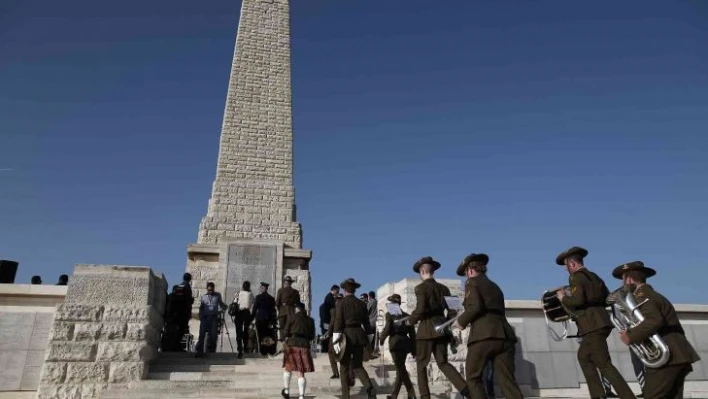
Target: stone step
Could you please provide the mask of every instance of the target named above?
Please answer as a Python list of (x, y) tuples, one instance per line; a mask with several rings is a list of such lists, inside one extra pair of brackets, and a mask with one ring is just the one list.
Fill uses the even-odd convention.
[[(201, 388), (197, 389), (183, 389), (176, 391), (170, 391), (168, 396), (163, 389), (143, 389), (139, 391), (129, 390), (107, 390), (102, 393), (101, 399), (123, 399), (127, 398), (136, 399), (160, 399), (168, 397), (170, 399), (265, 399), (277, 399), (282, 398), (279, 389), (276, 391), (272, 389), (267, 391), (259, 390), (227, 389), (213, 388)], [(341, 398), (341, 391), (327, 393), (311, 391), (308, 386), (305, 399), (337, 399)], [(351, 398), (365, 398), (367, 397), (363, 389), (354, 387), (350, 391)], [(431, 392), (431, 398), (442, 399), (450, 399), (455, 397), (447, 393), (441, 392)], [(297, 399), (297, 387), (291, 388), (291, 398)], [(382, 398), (386, 395), (382, 393), (377, 393), (377, 398)], [(399, 393), (399, 397), (403, 397)]]

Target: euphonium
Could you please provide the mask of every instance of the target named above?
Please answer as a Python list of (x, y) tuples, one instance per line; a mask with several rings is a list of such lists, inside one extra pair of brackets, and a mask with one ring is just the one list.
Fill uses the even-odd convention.
[[(639, 308), (649, 299), (646, 299), (638, 304), (633, 294), (624, 285), (610, 294), (607, 300), (612, 308), (611, 320), (618, 330), (628, 330), (640, 324), (644, 319)], [(643, 364), (650, 368), (657, 368), (662, 366), (668, 362), (670, 355), (670, 350), (659, 334), (654, 334), (645, 341), (640, 343), (629, 345), (631, 350), (636, 354)]]
[[(576, 317), (569, 309), (567, 309), (557, 297), (557, 292), (563, 290), (567, 296), (571, 295), (570, 290), (570, 286), (562, 286), (547, 290), (542, 294), (542, 304), (548, 330), (553, 340), (558, 341), (568, 338), (568, 322)], [(551, 326), (550, 322), (562, 323), (564, 330), (562, 334), (558, 334)]]

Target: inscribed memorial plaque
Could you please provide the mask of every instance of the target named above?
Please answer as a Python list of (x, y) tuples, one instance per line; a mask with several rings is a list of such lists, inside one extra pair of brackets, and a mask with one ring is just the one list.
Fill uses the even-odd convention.
[(33, 326), (35, 319), (35, 313), (4, 312), (0, 312), (0, 350), (10, 350), (29, 349)]
[(227, 263), (226, 284), (224, 296), (224, 301), (232, 301), (234, 297), (240, 290), (244, 281), (250, 281), (255, 296), (258, 293), (257, 288), (261, 281), (269, 283), (271, 295), (275, 295), (273, 291), (275, 286), (276, 278), (275, 274), (276, 266), (277, 247), (275, 245), (261, 244), (230, 244), (228, 252)]
[(38, 388), (41, 370), (43, 363), (50, 330), (52, 325), (54, 314), (39, 312), (0, 312), (0, 391), (9, 391), (24, 390), (33, 391)]

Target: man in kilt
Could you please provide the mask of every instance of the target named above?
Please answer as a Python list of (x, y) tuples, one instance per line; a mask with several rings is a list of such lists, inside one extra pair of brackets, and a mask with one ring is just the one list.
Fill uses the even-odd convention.
[(314, 364), (311, 352), (311, 344), (315, 337), (316, 332), (314, 319), (308, 316), (306, 312), (304, 303), (298, 302), (295, 307), (295, 313), (289, 316), (286, 321), (283, 335), (286, 341), (286, 345), (284, 349), (283, 365), (284, 369), (284, 388), (280, 393), (285, 399), (289, 398), (291, 376), (293, 371), (298, 372), (298, 379), (299, 399), (304, 399), (306, 384), (305, 372), (306, 373), (315, 371)]

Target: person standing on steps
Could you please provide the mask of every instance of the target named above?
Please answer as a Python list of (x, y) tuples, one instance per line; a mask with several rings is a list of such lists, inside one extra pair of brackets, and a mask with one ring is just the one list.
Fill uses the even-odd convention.
[(330, 290), (326, 296), (322, 304), (319, 309), (320, 315), (320, 321), (321, 333), (324, 337), (321, 341), (321, 349), (322, 353), (327, 352), (330, 345), (330, 339), (331, 335), (326, 332), (330, 330), (331, 322), (332, 322), (331, 315), (336, 303), (336, 299), (339, 294), (340, 287), (336, 284), (331, 286)]
[[(444, 297), (452, 295), (448, 287), (435, 281), (433, 273), (442, 266), (439, 262), (428, 256), (416, 261), (412, 270), (420, 275), (422, 282), (415, 287), (416, 307), (406, 322), (412, 326), (420, 322), (416, 335), (416, 358), (418, 387), (421, 399), (431, 398), (428, 382), (427, 367), (433, 355), (440, 370), (460, 393), (464, 397), (469, 397), (469, 389), (463, 377), (448, 361), (448, 346), (451, 338), (445, 333), (437, 333), (433, 327), (438, 324), (442, 324), (447, 318), (455, 317), (456, 312), (448, 307)], [(445, 312), (446, 308), (448, 312), (446, 319)]]
[(287, 343), (283, 359), (284, 375), (284, 389), (280, 392), (284, 399), (290, 398), (290, 382), (293, 370), (298, 373), (298, 381), (299, 399), (304, 399), (306, 388), (306, 382), (305, 373), (310, 373), (315, 371), (314, 363), (311, 352), (311, 343), (315, 338), (315, 322), (306, 312), (304, 303), (297, 302), (295, 313), (288, 318), (285, 327), (284, 333)]
[(223, 301), (220, 293), (215, 292), (215, 286), (213, 282), (208, 282), (206, 286), (207, 293), (202, 295), (200, 299), (199, 312), (200, 327), (199, 328), (199, 338), (195, 349), (196, 353), (195, 357), (203, 357), (205, 341), (207, 330), (209, 334), (206, 344), (209, 351), (216, 347), (217, 333), (217, 325), (220, 312), (225, 311), (228, 307)]
[(242, 290), (235, 296), (234, 301), (238, 306), (238, 312), (235, 318), (236, 338), (237, 344), (238, 358), (243, 358), (243, 353), (247, 346), (249, 326), (252, 322), (252, 310), (254, 301), (254, 297), (251, 291), (251, 285), (249, 281), (244, 281), (242, 285)]
[(565, 295), (564, 290), (558, 290), (558, 298), (566, 308), (570, 310), (575, 316), (574, 320), (577, 325), (580, 342), (577, 354), (578, 362), (585, 378), (591, 398), (602, 398), (606, 396), (598, 371), (605, 377), (615, 389), (620, 399), (635, 399), (635, 395), (618, 370), (613, 364), (608, 349), (607, 338), (614, 327), (607, 310), (607, 298), (610, 293), (603, 280), (596, 274), (585, 267), (584, 259), (588, 254), (587, 250), (578, 246), (572, 247), (561, 253), (556, 258), (556, 264), (564, 267), (569, 274), (570, 295)]
[(261, 356), (274, 355), (276, 351), (275, 344), (275, 330), (273, 327), (277, 319), (277, 312), (275, 304), (275, 298), (268, 293), (269, 284), (261, 281), (259, 290), (260, 292), (255, 298), (251, 316), (255, 319), (255, 325), (257, 336), (256, 348), (259, 348)]
[[(406, 359), (409, 352), (415, 358), (416, 354), (415, 349), (416, 336), (414, 327), (403, 323), (397, 323), (395, 322), (409, 315), (401, 310), (400, 314), (394, 316), (388, 311), (385, 316), (385, 326), (379, 339), (379, 345), (382, 346), (387, 338), (389, 338), (389, 351), (393, 360), (396, 371), (396, 376), (392, 393), (386, 399), (396, 399), (403, 384), (405, 386), (409, 399), (415, 398), (415, 393), (414, 388), (405, 364)], [(391, 303), (396, 304), (400, 307), (401, 303), (401, 298), (399, 294), (393, 294), (386, 299)]]
[(467, 278), (465, 285), (464, 310), (454, 324), (455, 328), (463, 329), (470, 326), (467, 344), (467, 354), (465, 366), (467, 385), (472, 399), (487, 399), (488, 393), (483, 380), (483, 373), (488, 362), (491, 361), (496, 372), (500, 388), (505, 399), (524, 399), (515, 377), (515, 345), (518, 340), (514, 331), (506, 317), (504, 295), (500, 287), (487, 276), (488, 255), (481, 253), (474, 253), (465, 257), (456, 270), (456, 274)]
[(344, 291), (344, 297), (336, 306), (332, 339), (334, 352), (339, 357), (340, 365), (340, 378), (342, 390), (342, 399), (349, 399), (350, 386), (349, 381), (351, 367), (364, 386), (369, 399), (376, 397), (375, 388), (368, 374), (363, 366), (364, 349), (373, 338), (374, 332), (369, 320), (366, 304), (354, 296), (356, 289), (362, 286), (351, 277), (339, 285)]
[(301, 301), (299, 291), (291, 287), (294, 281), (290, 276), (286, 276), (283, 281), (283, 286), (277, 291), (276, 298), (276, 305), (278, 312), (279, 341), (283, 342), (285, 341), (284, 332), (285, 325), (287, 321), (288, 316), (294, 314), (296, 304)]

